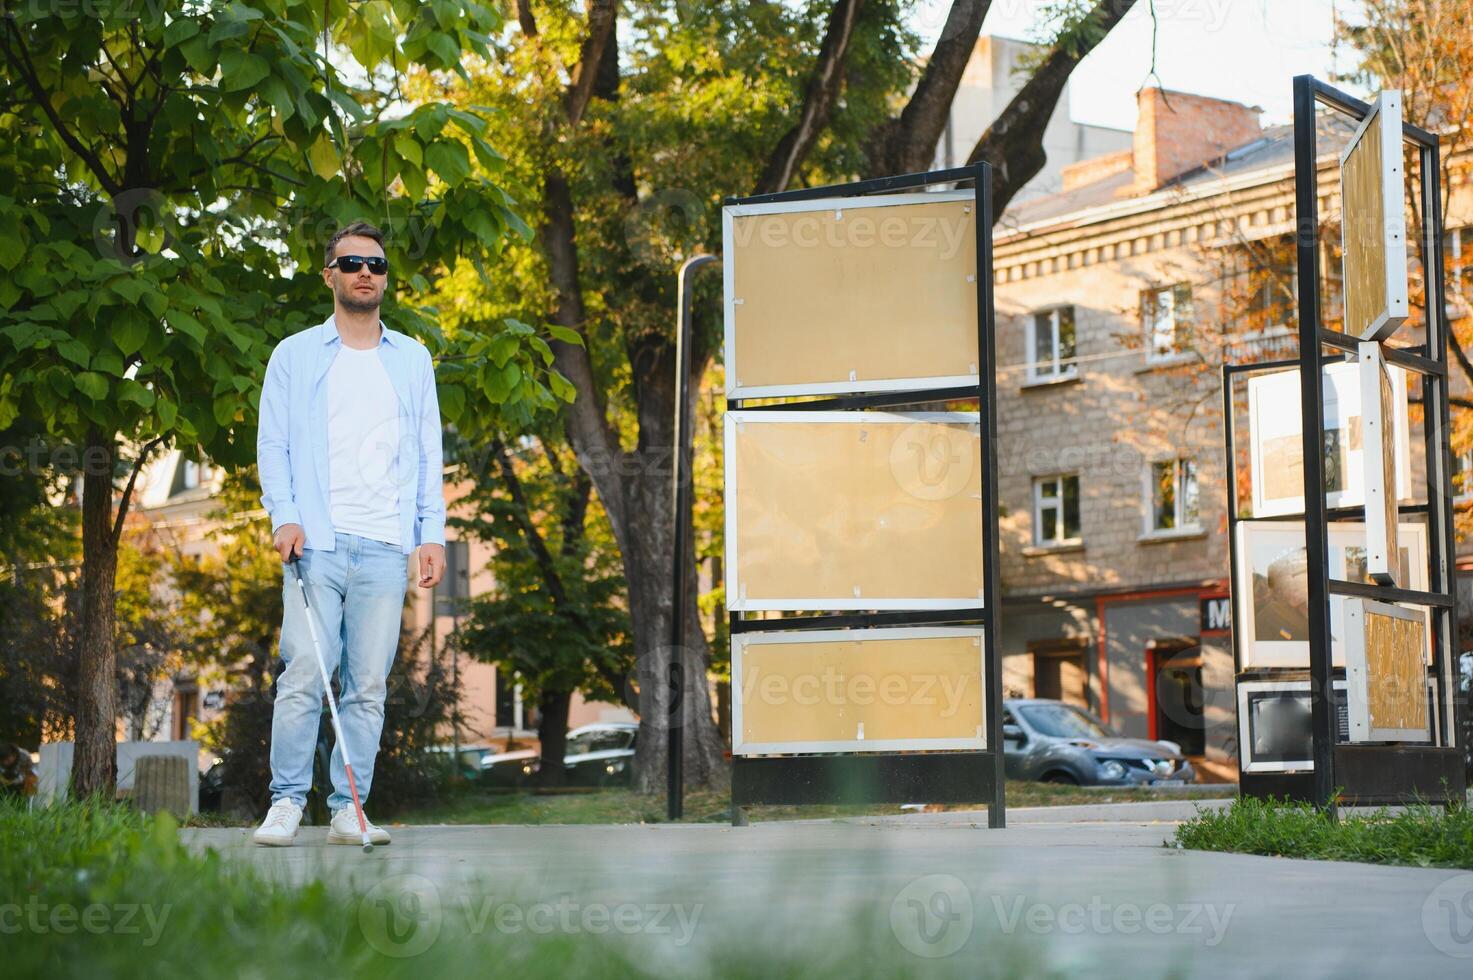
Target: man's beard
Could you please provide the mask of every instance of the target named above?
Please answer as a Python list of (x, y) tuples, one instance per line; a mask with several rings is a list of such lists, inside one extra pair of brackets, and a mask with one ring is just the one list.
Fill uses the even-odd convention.
[(380, 308), (381, 300), (377, 295), (370, 299), (360, 299), (355, 294), (355, 289), (352, 285), (339, 289), (336, 294), (339, 302), (346, 310), (355, 313), (367, 313), (372, 312)]

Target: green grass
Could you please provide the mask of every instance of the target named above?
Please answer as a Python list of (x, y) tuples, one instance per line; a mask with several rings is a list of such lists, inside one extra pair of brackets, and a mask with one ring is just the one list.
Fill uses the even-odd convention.
[[(464, 787), (435, 805), (393, 815), (393, 822), (407, 824), (611, 824), (665, 822), (664, 796), (643, 796), (626, 789), (541, 794), (529, 792), (493, 792)], [(1204, 799), (1232, 797), (1237, 788), (1230, 785), (1205, 785), (1167, 794), (1143, 788), (1090, 788), (1028, 782), (1009, 782), (1005, 791), (1008, 807), (1024, 807), (1147, 801), (1167, 799)], [(902, 814), (898, 805), (843, 804), (814, 806), (761, 806), (748, 808), (749, 819), (754, 822)], [(730, 816), (729, 794), (724, 790), (691, 790), (686, 794), (684, 823), (729, 822)], [(982, 809), (982, 803), (929, 806), (933, 810), (958, 811)]]
[[(62, 804), (34, 811), (0, 800), (0, 944), (6, 977), (162, 979), (228, 976), (293, 980), (298, 977), (574, 976), (643, 977), (688, 976), (750, 978), (848, 977), (877, 972), (904, 977), (923, 973), (974, 976), (1046, 975), (1042, 951), (1013, 936), (990, 942), (987, 962), (925, 960), (910, 955), (886, 927), (892, 895), (875, 895), (872, 911), (851, 920), (822, 922), (823, 942), (814, 942), (821, 902), (808, 929), (766, 920), (760, 904), (742, 912), (740, 923), (688, 916), (686, 939), (594, 927), (510, 928), (471, 914), (477, 909), (530, 908), (565, 896), (540, 894), (537, 882), (470, 882), (464, 894), (433, 885), (383, 861), (349, 874), (302, 886), (282, 883), (245, 862), (223, 860), (215, 851), (192, 852), (180, 843), (175, 822), (166, 816), (150, 820), (121, 805)], [(712, 897), (699, 879), (675, 879), (659, 899), (698, 912)], [(620, 893), (592, 880), (589, 892), (567, 898), (632, 910)], [(802, 876), (771, 882), (777, 896), (802, 886)]]
[(1473, 869), (1473, 810), (1461, 806), (1445, 812), (1441, 807), (1415, 806), (1394, 812), (1384, 810), (1368, 815), (1344, 816), (1334, 824), (1308, 804), (1267, 802), (1253, 798), (1239, 798), (1230, 807), (1215, 811), (1205, 811), (1176, 828), (1175, 844), (1182, 848), (1277, 856), (1415, 866)]

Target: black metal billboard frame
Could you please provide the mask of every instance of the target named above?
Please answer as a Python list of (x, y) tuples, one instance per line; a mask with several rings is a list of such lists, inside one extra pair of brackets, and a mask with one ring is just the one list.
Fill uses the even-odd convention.
[(992, 219), (992, 167), (983, 161), (970, 166), (746, 197), (728, 197), (723, 205), (751, 205), (894, 193), (944, 184), (972, 183), (976, 194), (978, 381), (976, 385), (900, 392), (867, 393), (747, 406), (743, 399), (727, 398), (727, 410), (854, 410), (901, 407), (939, 401), (977, 399), (979, 412), (984, 594), (982, 607), (750, 618), (729, 611), (730, 636), (753, 632), (911, 625), (980, 624), (983, 628), (985, 699), (988, 735), (986, 751), (969, 751), (734, 757), (731, 764), (733, 823), (745, 823), (742, 807), (759, 804), (878, 803), (930, 802), (941, 803), (987, 802), (989, 828), (1005, 826), (1001, 706), (1002, 672), (996, 636), (999, 622), (999, 539), (996, 470), (996, 372)]
[[(1461, 752), (1457, 747), (1464, 707), (1455, 687), (1457, 623), (1447, 361), (1447, 336), (1440, 200), (1440, 147), (1437, 135), (1404, 123), (1402, 138), (1418, 150), (1425, 289), (1425, 343), (1418, 348), (1384, 349), (1387, 360), (1422, 377), (1427, 504), (1398, 507), (1399, 514), (1425, 513), (1428, 525), (1429, 588), (1427, 592), (1329, 579), (1328, 528), (1330, 521), (1364, 519), (1364, 507), (1328, 509), (1325, 500), (1324, 469), (1323, 366), (1358, 354), (1359, 338), (1323, 328), (1320, 295), (1317, 106), (1322, 104), (1359, 122), (1371, 112), (1372, 106), (1312, 77), (1296, 76), (1293, 86), (1299, 357), (1291, 360), (1223, 367), (1224, 427), (1228, 474), (1235, 473), (1233, 379), (1240, 373), (1299, 367), (1305, 512), (1273, 518), (1305, 522), (1308, 583), (1309, 682), (1311, 686), (1313, 773), (1243, 773), (1243, 794), (1307, 800), (1334, 816), (1336, 801), (1366, 804), (1462, 800), (1465, 779)], [(1329, 604), (1332, 593), (1420, 605), (1431, 608), (1437, 697), (1453, 709), (1440, 712), (1439, 746), (1337, 744), (1331, 693), (1334, 674), (1330, 645)], [(1238, 512), (1236, 479), (1228, 479), (1229, 543), (1235, 614), (1240, 589), (1237, 538)], [(1235, 676), (1242, 674), (1241, 623), (1233, 631)], [(1304, 671), (1262, 671), (1264, 677)], [(1327, 359), (1323, 346), (1336, 352)]]

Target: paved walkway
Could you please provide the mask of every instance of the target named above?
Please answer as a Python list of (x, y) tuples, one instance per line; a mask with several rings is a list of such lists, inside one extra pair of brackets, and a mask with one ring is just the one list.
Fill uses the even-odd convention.
[[(305, 828), (293, 849), (254, 848), (246, 830), (186, 830), (191, 846), (213, 848), (287, 882), (323, 879), (371, 896), (386, 909), (408, 908), (438, 931), (495, 932), (631, 933), (645, 968), (716, 976), (755, 950), (797, 965), (858, 943), (877, 971), (967, 976), (1059, 973), (1097, 976), (1470, 977), (1473, 958), (1473, 873), (1181, 851), (1163, 846), (1175, 826), (1199, 801), (1010, 810), (1008, 830), (988, 831), (983, 813), (943, 813), (729, 826), (397, 827), (394, 844), (370, 854), (323, 844), (323, 829)], [(390, 952), (420, 933), (364, 920), (370, 941)]]

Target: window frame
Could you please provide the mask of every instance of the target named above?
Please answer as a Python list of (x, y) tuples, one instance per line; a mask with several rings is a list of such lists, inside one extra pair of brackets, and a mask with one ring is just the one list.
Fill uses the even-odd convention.
[(1463, 505), (1473, 500), (1473, 449), (1468, 452), (1451, 454), (1451, 470), (1450, 477), (1453, 487), (1453, 501), (1455, 505)]
[[(1026, 334), (1026, 379), (1029, 384), (1044, 384), (1075, 379), (1078, 375), (1078, 332), (1077, 308), (1072, 304), (1060, 305), (1036, 310), (1028, 314)], [(1045, 363), (1038, 359), (1038, 335), (1040, 318), (1047, 318), (1051, 335), (1052, 358), (1048, 365), (1048, 370), (1044, 370)], [(1073, 352), (1066, 358), (1061, 355), (1061, 314), (1067, 310), (1073, 334)]]
[[(1182, 344), (1181, 327), (1184, 322), (1190, 322), (1194, 311), (1194, 300), (1190, 283), (1176, 282), (1147, 289), (1142, 293), (1141, 308), (1145, 348), (1145, 360), (1148, 365), (1167, 364), (1180, 361), (1188, 355), (1188, 348)], [(1170, 314), (1171, 320), (1172, 346), (1169, 351), (1158, 352), (1156, 341), (1157, 311), (1161, 309), (1160, 298), (1168, 295), (1171, 300)], [(1184, 307), (1187, 312), (1184, 317), (1180, 312)]]
[[(1057, 473), (1033, 477), (1033, 546), (1037, 548), (1069, 548), (1083, 545), (1082, 524), (1082, 508), (1080, 504), (1079, 473)], [(1074, 480), (1076, 508), (1081, 512), (1076, 515), (1077, 528), (1074, 537), (1057, 536), (1051, 540), (1043, 538), (1043, 513), (1046, 508), (1042, 488), (1046, 483), (1057, 482), (1056, 496), (1047, 502), (1047, 509), (1057, 510), (1055, 527), (1058, 535), (1067, 534), (1067, 520), (1065, 510), (1065, 484), (1067, 480)]]
[[(1143, 537), (1154, 538), (1195, 535), (1203, 532), (1201, 502), (1201, 476), (1196, 457), (1192, 455), (1178, 455), (1148, 460), (1143, 475), (1144, 489)], [(1165, 465), (1171, 465), (1173, 469), (1172, 487), (1173, 491), (1172, 513), (1173, 523), (1171, 527), (1157, 527), (1156, 522), (1157, 515), (1156, 496), (1156, 468)], [(1191, 523), (1186, 523), (1184, 481), (1189, 466), (1195, 493), (1196, 514)]]

